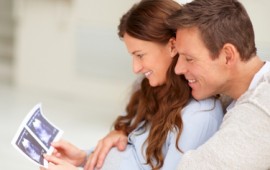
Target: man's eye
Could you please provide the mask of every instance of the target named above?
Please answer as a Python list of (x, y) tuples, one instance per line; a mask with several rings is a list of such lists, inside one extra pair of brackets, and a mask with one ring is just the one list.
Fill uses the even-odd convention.
[(190, 62), (194, 59), (191, 58), (186, 58), (186, 61)]

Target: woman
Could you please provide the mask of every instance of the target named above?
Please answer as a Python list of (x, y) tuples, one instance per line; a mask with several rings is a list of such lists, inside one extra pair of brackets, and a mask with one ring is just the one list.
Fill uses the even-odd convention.
[[(190, 89), (184, 77), (173, 74), (178, 55), (174, 45), (175, 37), (175, 33), (166, 27), (165, 21), (171, 14), (180, 9), (180, 5), (176, 2), (172, 0), (144, 0), (133, 6), (121, 19), (118, 36), (122, 38), (133, 60), (133, 72), (144, 76), (141, 82), (140, 87), (135, 89), (126, 108), (126, 115), (118, 117), (114, 124), (115, 131), (111, 133), (120, 132), (128, 136), (128, 146), (121, 152), (114, 148), (111, 149), (106, 156), (102, 169), (118, 170), (157, 169), (176, 169), (178, 163), (181, 159), (182, 154), (187, 151), (198, 147), (211, 137), (218, 129), (223, 117), (222, 109), (219, 101), (214, 98), (198, 101), (191, 98)], [(70, 163), (76, 166), (83, 164), (87, 157), (85, 153), (67, 142), (63, 141), (53, 145), (56, 149), (55, 156), (45, 156), (47, 160), (55, 164), (50, 166), (49, 169), (74, 169)], [(91, 155), (83, 169), (89, 169), (100, 168), (100, 164)], [(93, 154), (97, 156), (101, 147), (99, 143)]]

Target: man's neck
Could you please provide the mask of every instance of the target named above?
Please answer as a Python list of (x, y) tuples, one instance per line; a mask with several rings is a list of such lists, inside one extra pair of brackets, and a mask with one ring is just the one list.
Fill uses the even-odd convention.
[(248, 61), (244, 62), (242, 61), (238, 61), (240, 62), (236, 68), (232, 71), (231, 78), (232, 78), (230, 81), (230, 90), (228, 90), (228, 94), (226, 94), (236, 100), (237, 99), (244, 93), (247, 91), (254, 76), (262, 67), (264, 63), (258, 56), (256, 56), (254, 57)]

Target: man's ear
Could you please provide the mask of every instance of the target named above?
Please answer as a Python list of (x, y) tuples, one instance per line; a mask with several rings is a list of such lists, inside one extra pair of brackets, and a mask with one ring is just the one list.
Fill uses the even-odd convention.
[(172, 38), (170, 38), (169, 42), (169, 46), (172, 59), (174, 56), (176, 56), (177, 52), (178, 53), (175, 47), (175, 44), (176, 40), (173, 36)]
[(228, 43), (224, 44), (224, 45), (222, 49), (222, 54), (224, 58), (225, 63), (228, 65), (232, 65), (236, 63), (239, 58), (240, 58), (239, 53), (237, 49), (233, 44)]

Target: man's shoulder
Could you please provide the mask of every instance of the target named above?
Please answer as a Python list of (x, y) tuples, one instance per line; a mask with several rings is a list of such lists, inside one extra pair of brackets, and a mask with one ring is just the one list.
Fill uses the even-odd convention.
[(266, 82), (270, 83), (270, 70), (264, 74), (262, 79), (261, 82)]
[(253, 104), (261, 109), (267, 114), (270, 116), (270, 106), (269, 102), (270, 96), (270, 72), (268, 72), (264, 74), (262, 79), (255, 88), (244, 93), (238, 100), (236, 104), (249, 103)]

